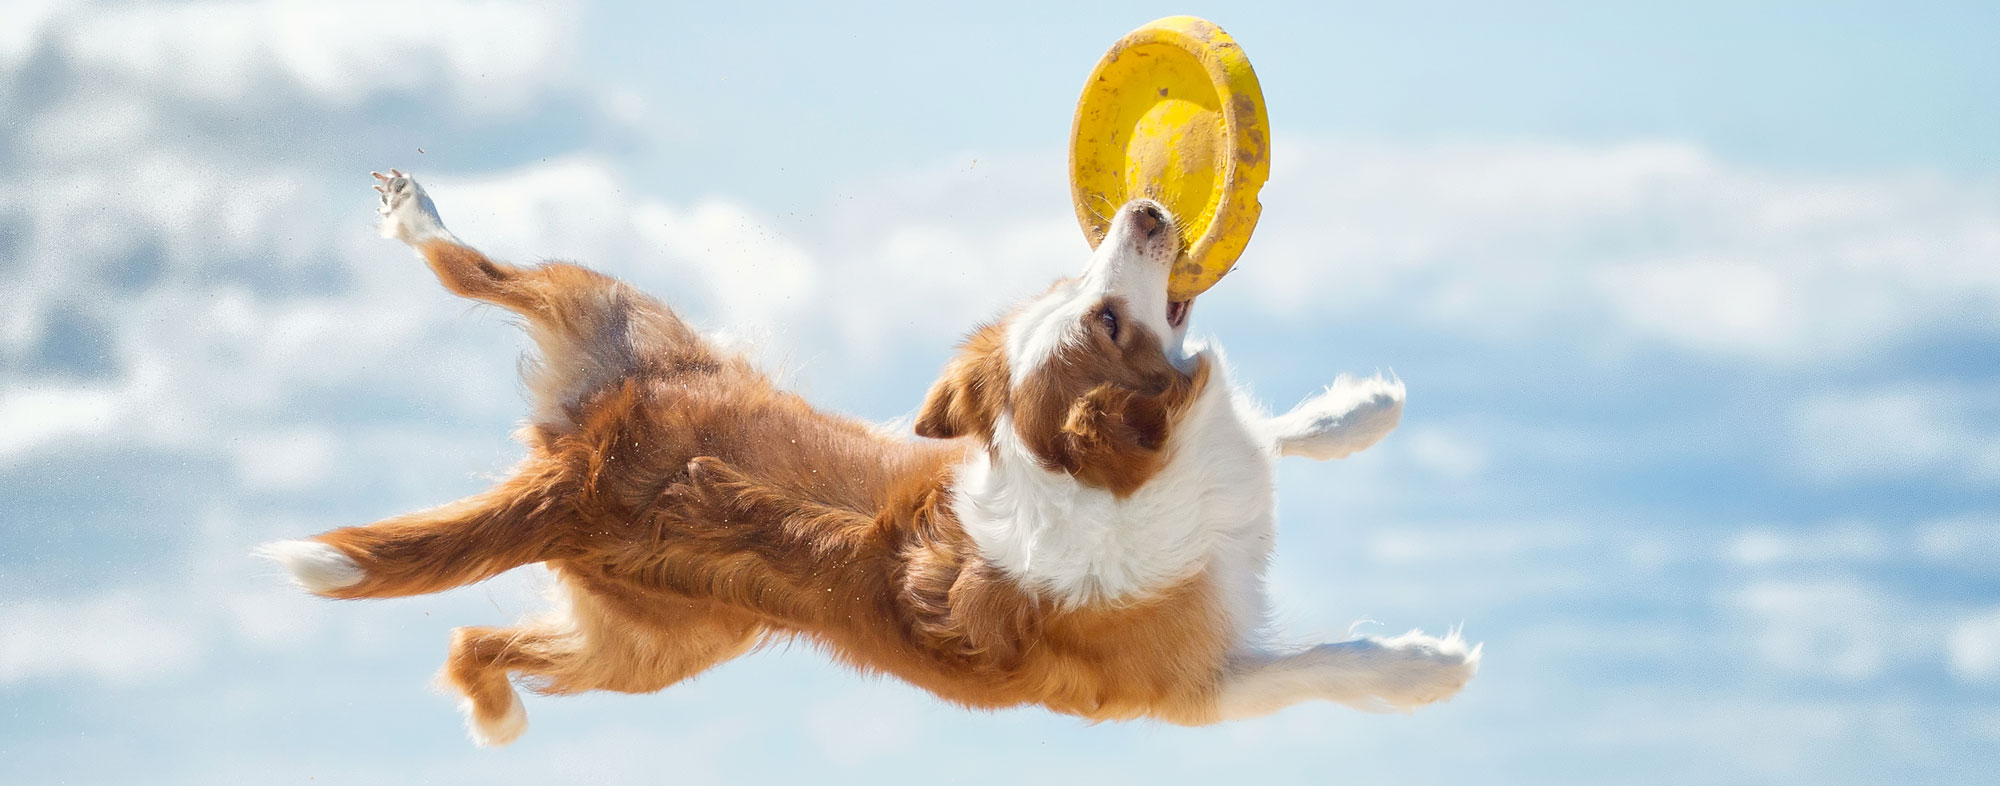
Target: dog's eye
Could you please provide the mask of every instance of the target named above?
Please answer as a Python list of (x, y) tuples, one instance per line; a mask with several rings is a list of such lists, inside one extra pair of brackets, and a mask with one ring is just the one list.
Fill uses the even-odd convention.
[(1099, 312), (1099, 320), (1112, 340), (1116, 341), (1119, 336), (1119, 321), (1114, 311), (1107, 306)]

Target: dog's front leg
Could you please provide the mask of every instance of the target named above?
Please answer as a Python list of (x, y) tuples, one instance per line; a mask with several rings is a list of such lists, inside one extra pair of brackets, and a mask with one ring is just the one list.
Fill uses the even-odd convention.
[(1374, 445), (1396, 427), (1400, 420), (1405, 397), (1405, 387), (1400, 380), (1375, 377), (1358, 380), (1343, 375), (1324, 391), (1302, 402), (1285, 415), (1269, 418), (1263, 423), (1266, 437), (1281, 455), (1306, 457), (1321, 460), (1343, 458)]
[(1294, 654), (1264, 654), (1249, 656), (1233, 665), (1223, 679), (1217, 705), (1219, 721), (1268, 715), (1291, 705), (1311, 700), (1328, 700), (1370, 712), (1406, 711), (1456, 695), (1478, 669), (1481, 647), (1470, 646), (1454, 632), (1441, 639), (1415, 631), (1392, 638), (1369, 637), (1317, 646)]

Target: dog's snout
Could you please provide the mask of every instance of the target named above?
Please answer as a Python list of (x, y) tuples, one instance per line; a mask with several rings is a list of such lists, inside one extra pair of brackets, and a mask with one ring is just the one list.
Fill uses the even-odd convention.
[[(1149, 275), (1145, 270), (1162, 269), (1169, 267), (1181, 242), (1173, 213), (1153, 199), (1138, 198), (1121, 205), (1113, 216), (1107, 234), (1086, 270), (1101, 270), (1108, 273), (1121, 270), (1134, 275)], [(1153, 284), (1128, 283), (1119, 285), (1151, 289)], [(1126, 262), (1143, 262), (1135, 265)]]
[(1157, 204), (1150, 201), (1136, 201), (1129, 206), (1133, 228), (1142, 236), (1150, 238), (1159, 234), (1169, 223), (1166, 214)]

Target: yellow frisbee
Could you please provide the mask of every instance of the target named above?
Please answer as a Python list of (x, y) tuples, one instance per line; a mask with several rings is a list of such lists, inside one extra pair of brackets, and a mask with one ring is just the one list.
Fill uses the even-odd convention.
[(1077, 217), (1093, 249), (1108, 232), (1110, 218), (1127, 200), (1149, 196), (1173, 212), (1182, 235), (1182, 253), (1170, 278), (1169, 297), (1176, 301), (1191, 299), (1212, 286), (1230, 270), (1246, 246), (1262, 209), (1256, 195), (1268, 176), (1268, 124), (1259, 83), (1243, 50), (1218, 26), (1190, 15), (1156, 20), (1124, 36), (1098, 61), (1079, 99), (1071, 136), (1071, 186)]

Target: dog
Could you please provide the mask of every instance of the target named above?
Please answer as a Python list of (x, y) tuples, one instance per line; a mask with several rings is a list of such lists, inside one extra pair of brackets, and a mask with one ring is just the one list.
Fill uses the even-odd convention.
[(543, 694), (658, 691), (774, 640), (805, 639), (859, 671), (893, 675), (965, 708), (1036, 706), (1094, 721), (1143, 719), (1198, 726), (1271, 713), (1316, 699), (1373, 711), (1405, 711), (1454, 696), (1476, 672), (1482, 651), (1456, 634), (1369, 637), (1288, 650), (1268, 643), (1263, 575), (1274, 543), (1274, 466), (1280, 457), (1341, 458), (1378, 442), (1399, 422), (1405, 393), (1400, 380), (1344, 378), (1283, 416), (1272, 417), (1228, 384), (1220, 354), (1187, 338), (1192, 302), (1170, 302), (1167, 281), (1180, 247), (1173, 217), (1143, 198), (1121, 206), (1085, 268), (972, 332), (920, 404), (911, 439), (809, 406), (740, 357), (710, 344), (666, 306), (619, 281), (567, 262), (522, 268), (489, 259), (447, 231), (430, 196), (406, 173), (376, 174), (382, 234), (413, 246), (449, 291), (520, 314), (540, 353), (523, 367), (533, 412), (519, 433), (528, 454), (512, 475), (485, 492), (441, 507), (262, 547), (304, 590), (333, 599), (385, 598), (440, 592), (539, 561), (555, 576), (558, 610), (514, 627), (456, 628), (442, 679), (461, 695), (475, 743), (510, 744), (527, 723), (513, 680)]

